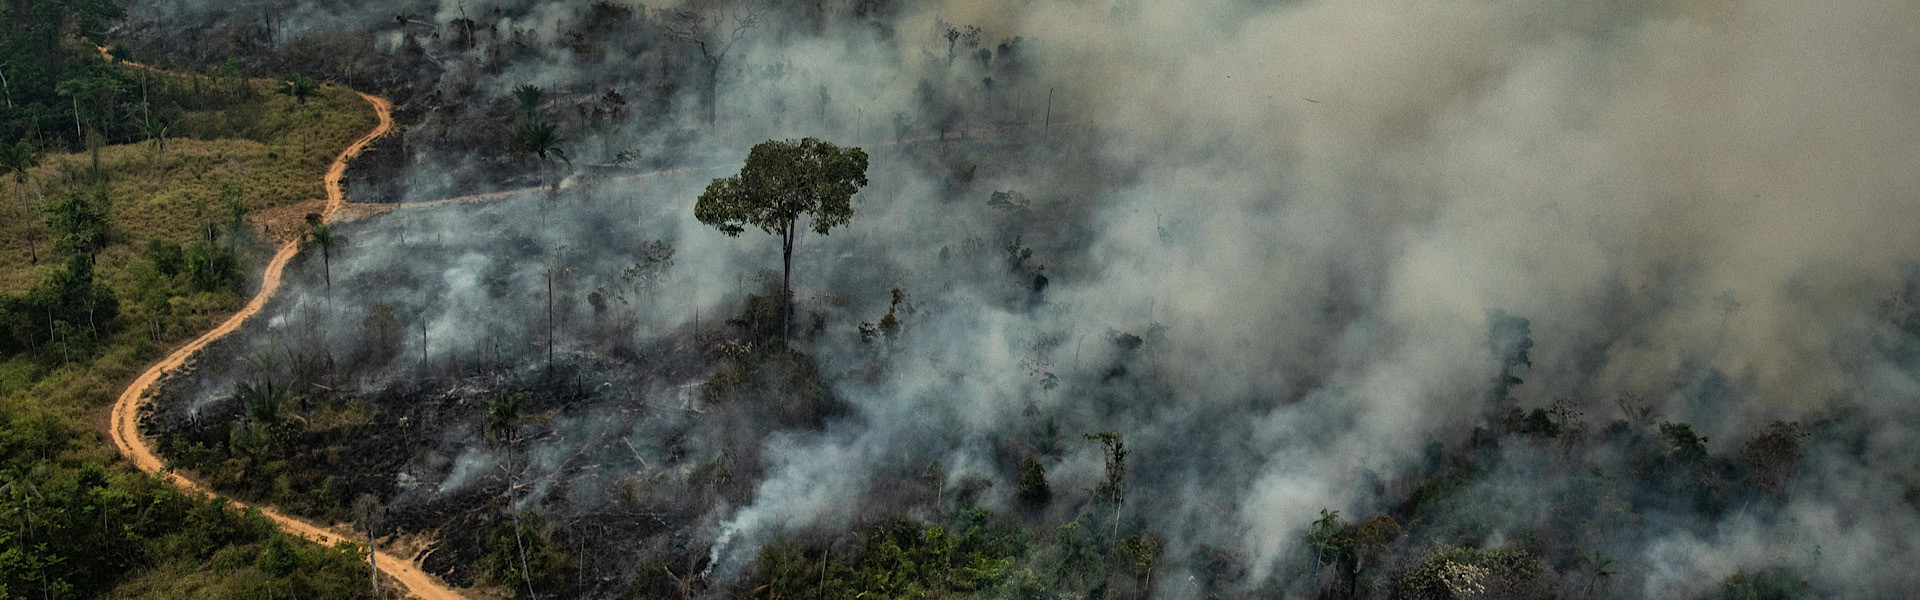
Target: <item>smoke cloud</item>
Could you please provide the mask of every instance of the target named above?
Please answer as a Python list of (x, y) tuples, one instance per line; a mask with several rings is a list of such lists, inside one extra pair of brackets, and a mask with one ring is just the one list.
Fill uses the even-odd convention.
[[(1870, 598), (1920, 591), (1913, 572), (1883, 566), (1920, 561), (1920, 364), (1900, 349), (1920, 341), (1889, 321), (1883, 300), (1899, 294), (1920, 256), (1920, 5), (1909, 2), (1471, 0), (857, 3), (869, 10), (768, 7), (723, 61), (711, 126), (700, 103), (698, 52), (659, 33), (672, 9), (710, 10), (703, 4), (641, 6), (593, 53), (561, 49), (574, 31), (592, 31), (576, 4), (485, 2), (406, 6), (300, 4), (282, 13), (282, 39), (330, 31), (379, 31), (379, 49), (402, 56), (412, 44), (438, 55), (429, 82), (390, 82), (418, 122), (382, 159), (406, 163), (396, 186), (361, 188), (355, 202), (399, 203), (388, 213), (348, 225), (349, 246), (333, 260), (332, 309), (314, 263), (261, 330), (313, 329), (337, 355), (364, 354), (367, 307), (389, 305), (405, 328), (391, 355), (421, 357), (430, 368), (529, 382), (544, 364), (549, 272), (561, 359), (586, 371), (581, 402), (554, 404), (548, 433), (519, 464), (526, 505), (585, 511), (616, 500), (619, 476), (580, 475), (582, 463), (602, 472), (651, 473), (670, 456), (733, 457), (752, 463), (752, 492), (704, 507), (696, 533), (717, 577), (737, 576), (766, 542), (836, 528), (897, 508), (895, 481), (939, 461), (956, 487), (973, 477), (992, 482), (982, 501), (1007, 507), (1013, 487), (1004, 456), (1037, 427), (1058, 426), (1059, 451), (1047, 460), (1054, 486), (1075, 495), (1103, 477), (1099, 447), (1078, 437), (1098, 430), (1123, 434), (1132, 454), (1128, 514), (1150, 516), (1176, 556), (1225, 547), (1246, 558), (1245, 586), (1287, 585), (1304, 531), (1325, 510), (1371, 515), (1399, 502), (1398, 481), (1428, 461), (1429, 442), (1459, 443), (1490, 420), (1489, 390), (1502, 369), (1488, 347), (1492, 310), (1528, 318), (1535, 347), (1510, 395), (1522, 407), (1566, 401), (1597, 427), (1624, 418), (1622, 397), (1691, 427), (1726, 454), (1772, 420), (1823, 422), (1848, 443), (1811, 446), (1778, 506), (1734, 508), (1717, 517), (1680, 510), (1649, 515), (1640, 535), (1596, 536), (1625, 565), (1627, 597), (1692, 597), (1736, 572), (1786, 566), (1825, 596)], [(777, 265), (778, 242), (751, 233), (735, 240), (694, 221), (692, 200), (765, 138), (813, 136), (869, 149), (872, 184), (859, 195), (851, 225), (826, 236), (804, 235), (794, 262), (800, 320), (823, 331), (807, 338), (835, 401), (845, 405), (814, 428), (780, 427), (707, 404), (712, 361), (673, 354), (715, 326)], [(501, 134), (470, 123), (516, 112), (507, 90), (526, 83), (550, 89), (574, 173), (559, 191), (411, 208), (446, 196), (533, 183), (531, 164), (486, 146)], [(1469, 488), (1503, 509), (1476, 534), (1493, 541), (1544, 526), (1551, 504), (1582, 481), (1562, 461), (1514, 452)], [(460, 491), (504, 458), (477, 442), (477, 429), (447, 436), (430, 468), (423, 458), (406, 467), (421, 487), (417, 502)], [(233, 3), (146, 2), (133, 9), (134, 21), (158, 26), (248, 10)], [(418, 376), (421, 360), (371, 357), (353, 375), (375, 390)], [(631, 119), (597, 126), (568, 113), (615, 89), (630, 101)], [(673, 265), (645, 287), (623, 278), (653, 240), (673, 246)], [(215, 405), (243, 374), (205, 370), (193, 406)], [(854, 326), (900, 312), (902, 331), (881, 344), (861, 343)], [(478, 18), (490, 32), (462, 52), (447, 50), (454, 19)], [(1156, 579), (1165, 597), (1198, 595), (1189, 576)], [(397, 30), (391, 15), (409, 10), (440, 26)], [(1596, 446), (1579, 459), (1606, 466), (1629, 460)], [(728, 439), (686, 434), (725, 420)], [(257, 349), (297, 334), (253, 335)]]

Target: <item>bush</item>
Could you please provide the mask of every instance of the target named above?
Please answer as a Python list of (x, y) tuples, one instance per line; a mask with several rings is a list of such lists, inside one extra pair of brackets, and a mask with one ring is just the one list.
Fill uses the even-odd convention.
[(1044, 467), (1033, 454), (1027, 454), (1023, 458), (1015, 496), (1022, 506), (1032, 509), (1046, 506), (1051, 501), (1051, 492)]
[(1720, 590), (1702, 597), (1702, 600), (1795, 600), (1810, 599), (1814, 597), (1807, 583), (1799, 579), (1782, 569), (1769, 569), (1756, 572), (1739, 571), (1725, 580)]
[[(532, 587), (536, 589), (552, 587), (561, 581), (570, 561), (553, 540), (544, 520), (537, 513), (526, 511), (519, 514), (519, 522), (505, 521), (496, 526), (488, 538), (488, 554), (482, 558), (480, 566), (489, 581), (515, 597), (528, 588), (528, 579), (532, 580)], [(523, 555), (525, 572), (523, 576)]]
[(1498, 549), (1492, 550), (1451, 547), (1441, 547), (1401, 574), (1394, 582), (1395, 596), (1415, 600), (1451, 600), (1469, 598), (1493, 600), (1542, 600), (1554, 597), (1554, 574), (1546, 565), (1531, 553), (1517, 549)]

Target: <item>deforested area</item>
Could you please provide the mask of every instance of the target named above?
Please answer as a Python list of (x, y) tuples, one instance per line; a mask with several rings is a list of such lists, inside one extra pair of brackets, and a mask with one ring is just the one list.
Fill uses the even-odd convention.
[[(83, 34), (121, 60), (174, 73), (268, 73), (277, 101), (335, 107), (359, 91), (395, 121), (345, 167), (343, 204), (279, 211), (269, 227), (295, 248), (245, 321), (210, 341), (138, 401), (138, 435), (172, 472), (222, 496), (336, 533), (371, 594), (519, 598), (1881, 598), (1919, 595), (1920, 502), (1920, 70), (1920, 6), (1896, 1), (1725, 0), (1700, 2), (1107, 0), (765, 2), (761, 0), (336, 2), (132, 0)], [(75, 174), (91, 140), (51, 104), (10, 118), (8, 136), (67, 144)], [(111, 305), (97, 317), (132, 332), (160, 301)], [(103, 254), (136, 274), (164, 268), (160, 249)], [(28, 354), (43, 325), (23, 316), (12, 331)]]

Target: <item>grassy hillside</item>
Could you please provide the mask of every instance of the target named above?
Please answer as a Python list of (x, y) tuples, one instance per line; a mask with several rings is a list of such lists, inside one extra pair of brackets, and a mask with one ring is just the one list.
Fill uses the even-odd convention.
[(271, 225), (274, 237), (289, 236), (302, 215), (321, 206), (323, 174), (330, 160), (376, 122), (367, 104), (348, 90), (325, 86), (304, 103), (274, 92), (276, 81), (238, 77), (165, 76), (127, 66), (87, 65), (74, 53), (72, 69), (103, 81), (136, 82), (152, 122), (165, 122), (165, 138), (41, 156), (23, 186), (0, 180), (0, 392), (0, 598), (368, 598), (363, 547), (321, 548), (289, 537), (260, 515), (232, 511), (217, 501), (187, 496), (120, 462), (98, 426), (121, 387), (167, 349), (205, 330), (241, 303), (246, 285), (274, 244), (261, 229)]
[[(26, 206), (21, 205), (21, 189), (9, 178), (0, 181), (0, 198), (10, 201), (0, 212), (0, 291), (20, 292), (32, 284), (41, 268), (58, 267), (58, 261), (47, 260), (49, 235), (42, 214), (50, 204), (68, 193), (91, 194), (104, 187), (111, 227), (110, 245), (100, 254), (100, 270), (111, 271), (124, 266), (150, 238), (186, 243), (203, 227), (228, 221), (228, 200), (240, 200), (257, 223), (262, 215), (283, 218), (292, 206), (325, 198), (321, 177), (333, 156), (376, 123), (365, 102), (349, 90), (328, 86), (303, 105), (273, 91), (274, 81), (253, 79), (243, 100), (183, 113), (172, 123), (169, 139), (103, 147), (98, 151), (102, 177), (94, 177), (90, 152), (45, 155), (25, 187)], [(177, 87), (190, 88), (193, 78), (153, 76)], [(42, 260), (34, 266), (28, 236), (31, 227)], [(216, 85), (202, 82), (204, 90)]]

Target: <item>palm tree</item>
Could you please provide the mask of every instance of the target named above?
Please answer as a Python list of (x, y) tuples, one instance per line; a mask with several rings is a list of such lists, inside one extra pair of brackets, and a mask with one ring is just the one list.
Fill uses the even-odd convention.
[(32, 210), (27, 201), (26, 189), (31, 170), (40, 164), (41, 152), (30, 142), (23, 140), (13, 144), (0, 144), (0, 169), (12, 175), (22, 208), (28, 217), (24, 219), (28, 229), (26, 237), (29, 244), (32, 263), (37, 265), (37, 248), (34, 243)]
[(506, 467), (509, 477), (507, 489), (507, 509), (513, 522), (516, 545), (520, 560), (521, 579), (527, 585), (530, 596), (537, 599), (538, 595), (533, 589), (533, 584), (527, 564), (527, 552), (518, 511), (514, 506), (513, 492), (517, 485), (517, 471), (513, 466), (513, 450), (517, 440), (517, 429), (530, 420), (524, 412), (525, 405), (530, 399), (530, 394), (524, 393), (505, 393), (486, 403), (487, 417), (484, 430), (487, 437), (502, 445), (508, 453)]
[(298, 104), (304, 105), (309, 98), (317, 94), (319, 90), (319, 84), (313, 80), (303, 75), (295, 75), (293, 78), (283, 81), (278, 91), (280, 94), (289, 96), (295, 99)]
[(330, 299), (330, 253), (331, 249), (346, 242), (345, 237), (337, 234), (332, 230), (331, 225), (323, 222), (319, 222), (311, 225), (307, 235), (309, 241), (320, 248), (323, 256), (323, 273), (325, 278), (327, 293)]
[[(525, 122), (514, 128), (509, 135), (509, 146), (512, 151), (534, 155), (540, 164), (544, 181), (546, 166), (550, 157), (556, 157), (570, 166), (570, 161), (564, 152), (558, 146), (561, 141), (553, 124), (545, 122)], [(553, 188), (558, 189), (558, 181), (554, 181)]]
[(529, 84), (517, 87), (512, 92), (529, 120), (533, 119), (533, 114), (544, 101), (544, 92), (541, 88)]
[(168, 125), (159, 119), (147, 118), (142, 123), (144, 132), (154, 144), (156, 162), (164, 162), (164, 155)]
[(1593, 592), (1603, 592), (1610, 584), (1617, 572), (1614, 568), (1614, 561), (1598, 551), (1588, 554), (1583, 554), (1579, 556), (1577, 561), (1580, 567), (1588, 573), (1588, 580), (1580, 590), (1581, 599), (1588, 598)]

